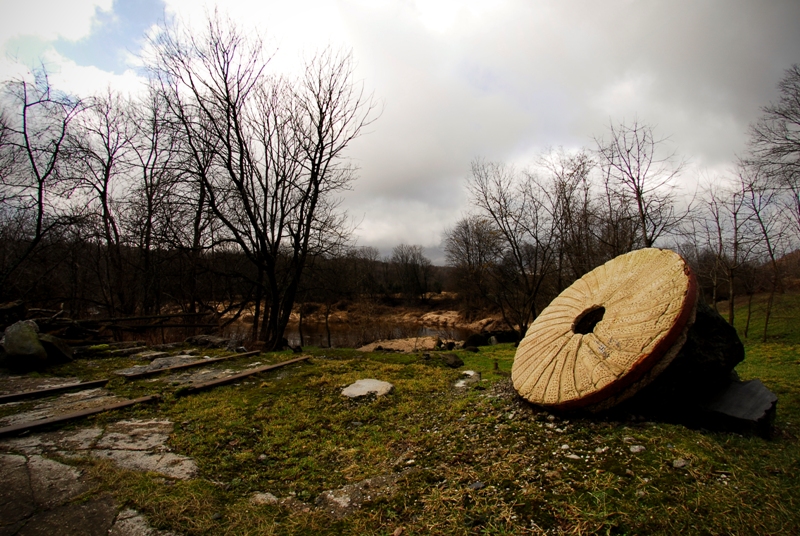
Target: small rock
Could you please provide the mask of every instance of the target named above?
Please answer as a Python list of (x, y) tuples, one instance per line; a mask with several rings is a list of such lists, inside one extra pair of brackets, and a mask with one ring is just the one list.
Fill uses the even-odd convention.
[(478, 490), (482, 489), (485, 485), (484, 483), (480, 481), (476, 481), (469, 485), (468, 488), (472, 490)]
[(571, 459), (576, 460), (580, 460), (581, 458), (580, 456), (572, 453), (565, 455), (565, 457)]
[(343, 389), (341, 395), (351, 398), (356, 398), (366, 396), (373, 393), (376, 396), (382, 396), (391, 392), (394, 387), (391, 383), (374, 379), (361, 379)]
[(609, 450), (609, 447), (607, 446), (603, 446), (605, 447), (598, 447), (595, 449), (595, 453), (601, 454)]
[(568, 444), (562, 444), (560, 448), (563, 450), (569, 450), (569, 448), (570, 448)]
[(673, 468), (682, 468), (686, 467), (689, 463), (688, 461), (682, 458), (678, 458), (673, 460), (672, 464)]
[(639, 445), (632, 445), (630, 448), (630, 452), (636, 454), (636, 453), (640, 453), (646, 450), (645, 446)]
[(254, 505), (265, 505), (278, 504), (280, 501), (280, 499), (271, 493), (267, 492), (257, 492), (252, 495), (250, 499), (250, 503)]

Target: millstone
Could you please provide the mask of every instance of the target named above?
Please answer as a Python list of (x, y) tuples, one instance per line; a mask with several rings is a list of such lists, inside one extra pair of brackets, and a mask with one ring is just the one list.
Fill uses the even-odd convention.
[(605, 409), (631, 396), (658, 376), (673, 360), (686, 340), (688, 331), (694, 321), (697, 301), (697, 281), (683, 258), (673, 251), (649, 248), (622, 255), (589, 272), (561, 293), (537, 318), (529, 328), (516, 353), (512, 371), (512, 383), (521, 396), (535, 404), (563, 410), (583, 408), (591, 410)]

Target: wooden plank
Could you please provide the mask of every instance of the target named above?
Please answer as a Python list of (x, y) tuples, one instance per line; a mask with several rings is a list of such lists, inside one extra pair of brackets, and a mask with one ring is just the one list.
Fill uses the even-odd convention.
[(91, 415), (135, 405), (160, 399), (160, 395), (150, 395), (139, 398), (87, 409), (46, 419), (26, 422), (0, 428), (0, 437), (15, 435), (23, 432), (61, 423)]
[(251, 351), (217, 358), (207, 359), (201, 359), (197, 361), (172, 366), (159, 369), (153, 369), (131, 374), (118, 374), (121, 376), (129, 379), (133, 379), (148, 376), (167, 371), (171, 371), (195, 367), (219, 362), (239, 357), (247, 357), (259, 354), (261, 351)]
[(184, 396), (196, 393), (203, 390), (236, 382), (241, 379), (264, 372), (282, 367), (288, 365), (308, 360), (311, 356), (305, 356), (272, 365), (261, 367), (238, 374), (185, 387), (176, 391), (174, 396)]
[(0, 404), (30, 398), (39, 398), (75, 389), (84, 389), (104, 386), (110, 379), (102, 379), (100, 380), (76, 383), (60, 386), (46, 388), (37, 390), (13, 393), (5, 395), (0, 395)]

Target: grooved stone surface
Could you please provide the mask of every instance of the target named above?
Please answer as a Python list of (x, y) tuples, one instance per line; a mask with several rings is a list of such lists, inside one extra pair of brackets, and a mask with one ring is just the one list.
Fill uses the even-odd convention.
[[(561, 409), (588, 407), (613, 397), (616, 402), (640, 389), (669, 364), (685, 340), (687, 330), (694, 320), (697, 295), (695, 279), (684, 260), (673, 251), (649, 248), (622, 255), (586, 274), (559, 295), (534, 321), (518, 348), (512, 370), (512, 382), (520, 395), (535, 404)], [(599, 321), (586, 325), (580, 321), (587, 314)]]

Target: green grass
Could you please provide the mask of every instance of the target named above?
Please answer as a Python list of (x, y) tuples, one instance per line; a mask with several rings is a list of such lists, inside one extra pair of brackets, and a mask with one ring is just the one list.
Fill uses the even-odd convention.
[[(94, 418), (99, 424), (124, 417), (166, 417), (177, 423), (169, 445), (173, 451), (194, 457), (200, 469), (199, 479), (177, 483), (156, 475), (125, 471), (102, 462), (81, 462), (123, 504), (143, 511), (157, 527), (187, 534), (317, 534), (390, 535), (401, 526), (406, 534), (800, 534), (800, 388), (800, 295), (779, 296), (768, 343), (761, 343), (758, 322), (763, 322), (762, 300), (755, 301), (750, 336), (745, 342), (747, 358), (736, 370), (744, 379), (759, 378), (779, 396), (776, 434), (771, 440), (698, 430), (667, 423), (578, 418), (553, 415), (520, 402), (510, 387), (509, 376), (515, 350), (510, 344), (481, 349), (480, 353), (456, 352), (469, 368), (483, 373), (481, 386), (463, 392), (451, 387), (461, 372), (443, 367), (435, 355), (363, 354), (350, 350), (308, 349), (313, 360), (260, 375), (251, 380), (182, 398), (173, 397), (176, 387), (163, 380), (154, 382), (113, 380), (111, 389), (126, 396), (160, 392), (163, 402)], [(318, 511), (294, 511), (274, 505), (254, 506), (248, 500), (253, 492), (265, 491), (312, 505), (320, 492), (384, 474), (401, 474), (394, 495), (371, 501), (346, 519), (333, 519)], [(340, 395), (341, 387), (366, 376), (392, 382), (396, 390), (384, 397), (352, 402)], [(97, 359), (91, 365), (80, 361), (58, 372), (88, 379), (102, 376), (121, 363)], [(282, 353), (254, 358), (265, 363), (291, 359), (292, 354)], [(745, 315), (745, 303), (737, 309), (737, 329)], [(245, 357), (223, 366), (237, 368), (248, 361)], [(672, 467), (678, 457), (690, 462), (683, 468)], [(631, 453), (631, 445), (644, 445), (644, 452)]]

